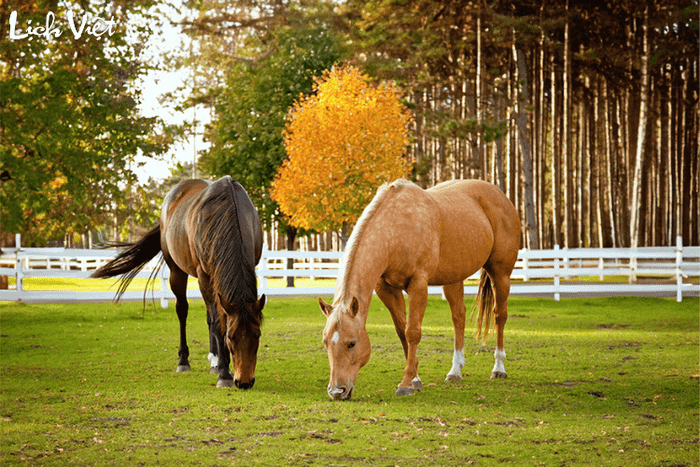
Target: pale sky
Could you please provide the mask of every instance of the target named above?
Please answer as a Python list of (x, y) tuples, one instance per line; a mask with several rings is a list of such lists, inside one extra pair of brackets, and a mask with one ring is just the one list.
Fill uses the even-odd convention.
[[(140, 107), (145, 116), (157, 116), (170, 124), (180, 123), (186, 120), (191, 121), (195, 115), (194, 111), (190, 109), (183, 113), (164, 105), (159, 102), (159, 97), (166, 93), (175, 91), (178, 87), (183, 85), (183, 80), (187, 79), (183, 72), (150, 72), (141, 85), (143, 92), (143, 101)], [(146, 165), (135, 170), (141, 183), (146, 183), (150, 177), (159, 180), (166, 178), (170, 175), (170, 168), (175, 166), (179, 162), (184, 163), (193, 161), (195, 152), (205, 149), (206, 145), (201, 139), (201, 129), (203, 125), (209, 118), (209, 113), (202, 108), (196, 110), (196, 119), (202, 122), (198, 125), (200, 134), (195, 138), (190, 137), (187, 141), (173, 145), (162, 160), (154, 160), (141, 156), (137, 156), (136, 161)], [(160, 60), (157, 55), (171, 51), (179, 51), (188, 44), (188, 37), (170, 24), (164, 24), (160, 34), (154, 34), (149, 38), (146, 51), (153, 60)], [(155, 8), (165, 12), (174, 19), (180, 18), (175, 11), (161, 4)]]

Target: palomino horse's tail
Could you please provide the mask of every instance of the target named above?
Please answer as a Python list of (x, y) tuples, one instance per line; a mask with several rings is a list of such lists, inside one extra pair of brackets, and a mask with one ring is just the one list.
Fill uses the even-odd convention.
[(471, 318), (472, 322), (476, 313), (476, 324), (475, 335), (477, 339), (483, 338), (484, 344), (487, 339), (490, 327), (494, 319), (495, 297), (493, 287), (489, 276), (483, 268), (481, 274), (479, 287), (478, 291), (472, 312)]
[(102, 278), (113, 277), (123, 275), (117, 294), (114, 302), (118, 302), (121, 297), (132, 280), (143, 268), (152, 259), (161, 251), (160, 225), (158, 225), (148, 232), (142, 239), (135, 243), (117, 242), (106, 242), (104, 246), (121, 247), (127, 248), (118, 254), (115, 258), (95, 271), (90, 277), (95, 278)]

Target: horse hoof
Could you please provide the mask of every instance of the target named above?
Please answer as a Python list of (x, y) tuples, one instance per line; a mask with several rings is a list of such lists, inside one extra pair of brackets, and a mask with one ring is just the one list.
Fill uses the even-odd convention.
[(231, 387), (235, 386), (234, 385), (233, 379), (219, 379), (217, 382), (217, 388)]
[(504, 372), (499, 372), (495, 371), (491, 373), (490, 379), (503, 379), (507, 378), (507, 374)]
[(186, 372), (191, 370), (191, 367), (188, 365), (178, 365), (176, 372)]
[(412, 381), (412, 383), (413, 389), (416, 391), (422, 391), (423, 389), (423, 384), (421, 380), (417, 378)]
[(399, 386), (396, 391), (395, 395), (397, 396), (414, 395), (415, 389), (413, 388), (408, 388)]
[(212, 366), (211, 368), (210, 366), (209, 373), (212, 374), (218, 374), (218, 367), (214, 366)]
[(462, 379), (461, 375), (449, 374), (446, 377), (445, 382), (449, 382), (452, 381), (457, 382), (462, 381)]

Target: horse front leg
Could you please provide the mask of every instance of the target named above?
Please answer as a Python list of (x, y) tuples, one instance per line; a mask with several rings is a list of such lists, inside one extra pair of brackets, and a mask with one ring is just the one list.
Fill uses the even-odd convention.
[(402, 343), (405, 358), (408, 354), (408, 346), (405, 333), (406, 327), (406, 318), (405, 303), (402, 290), (391, 286), (382, 279), (375, 288), (377, 295), (389, 311), (393, 321), (397, 335)]
[[(427, 279), (419, 276), (414, 276), (411, 281), (407, 290), (408, 295), (409, 309), (406, 325), (405, 333), (408, 347), (406, 358), (406, 365), (403, 379), (397, 388), (396, 395), (411, 395), (415, 393), (414, 381), (417, 377), (417, 369), (418, 365), (417, 352), (417, 348), (422, 336), (421, 328), (427, 302), (428, 289), (427, 288)], [(422, 389), (422, 382), (420, 385)]]
[(215, 303), (206, 303), (207, 311), (207, 320), (209, 335), (209, 345), (210, 343), (209, 352), (207, 358), (210, 364), (210, 374), (218, 374), (219, 354), (218, 342), (219, 338), (216, 333), (218, 328), (216, 328), (214, 324), (216, 321), (216, 312)]
[[(230, 368), (230, 355), (228, 347), (226, 343), (225, 331), (221, 328), (221, 323), (217, 316), (214, 316), (210, 331), (210, 338), (213, 337), (215, 341), (217, 363), (216, 372), (218, 374), (217, 387), (232, 387), (234, 384), (234, 376)], [(216, 304), (212, 308), (213, 312), (216, 313)]]
[[(408, 358), (408, 345), (406, 337), (406, 307), (402, 289), (391, 286), (382, 279), (375, 288), (377, 295), (389, 311), (393, 321), (397, 335), (401, 342), (403, 349), (405, 358)], [(412, 381), (413, 390), (421, 391), (423, 387), (422, 382), (417, 374)]]
[(462, 381), (461, 369), (465, 363), (464, 346), (464, 337), (466, 310), (464, 303), (464, 286), (462, 282), (443, 286), (445, 297), (450, 307), (452, 320), (454, 329), (454, 348), (452, 366), (446, 377), (445, 381)]
[(210, 367), (210, 373), (214, 373), (218, 374), (217, 387), (229, 387), (233, 386), (233, 374), (230, 369), (230, 355), (227, 347), (225, 334), (222, 328), (218, 313), (218, 309), (209, 277), (200, 267), (197, 271), (199, 281), (200, 289), (207, 308), (207, 321), (209, 329), (210, 349), (209, 355)]

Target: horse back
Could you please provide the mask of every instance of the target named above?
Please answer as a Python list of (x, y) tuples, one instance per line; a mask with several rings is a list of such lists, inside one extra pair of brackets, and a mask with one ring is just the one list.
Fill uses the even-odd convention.
[(484, 217), (489, 223), (494, 233), (501, 233), (509, 237), (520, 237), (520, 221), (516, 209), (504, 193), (497, 187), (491, 183), (480, 180), (454, 180), (445, 182), (426, 190), (438, 203), (442, 212), (442, 216), (474, 216), (481, 217), (482, 212)]
[(500, 263), (512, 268), (516, 260), (520, 242), (520, 221), (514, 206), (501, 190), (491, 183), (478, 180), (455, 180), (439, 184), (425, 192), (434, 200), (440, 211), (439, 235), (440, 239), (440, 257), (437, 275), (445, 276), (442, 281), (446, 283), (458, 276), (468, 276), (476, 272), (488, 261)]
[(189, 232), (191, 213), (194, 208), (211, 182), (196, 179), (181, 181), (169, 191), (164, 200), (161, 215), (161, 248), (167, 262), (172, 266), (172, 262), (189, 275), (196, 277), (197, 264), (191, 243), (191, 236)]

